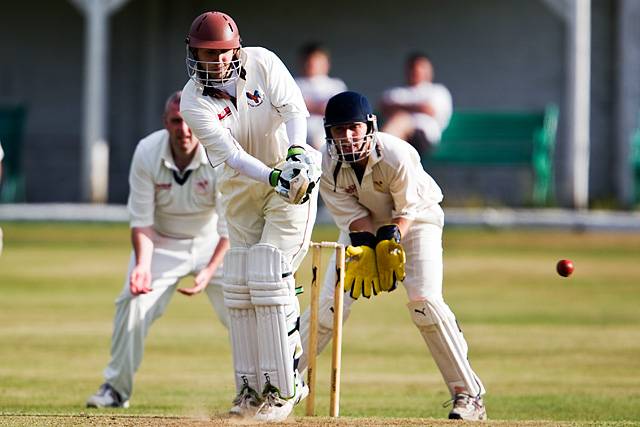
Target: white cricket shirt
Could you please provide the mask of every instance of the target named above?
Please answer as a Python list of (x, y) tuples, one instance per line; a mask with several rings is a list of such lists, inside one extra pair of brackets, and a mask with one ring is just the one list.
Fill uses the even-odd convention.
[(151, 226), (162, 235), (177, 238), (193, 238), (198, 236), (227, 237), (226, 223), (224, 219), (222, 207), (218, 200), (217, 182), (218, 168), (214, 169), (209, 164), (203, 147), (198, 145), (198, 151), (191, 162), (181, 174), (175, 165), (169, 142), (169, 132), (163, 129), (150, 134), (139, 142), (133, 156), (129, 178), (130, 190), (128, 205), (131, 227), (140, 227)]
[(322, 175), (320, 182), (320, 194), (339, 228), (348, 233), (351, 222), (370, 215), (375, 228), (390, 223), (393, 218), (402, 217), (420, 222), (432, 223), (443, 226), (442, 212), (438, 204), (443, 200), (442, 191), (432, 177), (425, 172), (420, 162), (420, 158), (416, 150), (405, 141), (386, 133), (377, 132), (376, 148), (371, 152), (361, 183), (349, 164), (343, 162), (337, 174), (335, 172), (338, 162), (331, 159), (326, 146), (322, 150), (323, 154)]
[(411, 114), (416, 122), (416, 126), (423, 130), (428, 139), (433, 142), (439, 142), (442, 131), (447, 127), (452, 115), (453, 107), (451, 94), (447, 88), (441, 84), (429, 82), (423, 82), (415, 86), (405, 86), (389, 89), (384, 92), (382, 97), (383, 102), (401, 105), (423, 104), (427, 103), (433, 106), (435, 113), (433, 117), (427, 114), (415, 112)]
[(265, 163), (268, 167), (273, 167), (285, 159), (289, 145), (284, 122), (296, 116), (305, 118), (309, 115), (299, 89), (286, 67), (276, 55), (268, 50), (260, 47), (247, 47), (240, 50), (241, 69), (240, 76), (236, 82), (236, 105), (230, 100), (203, 96), (203, 87), (189, 79), (182, 92), (181, 111), (184, 119), (205, 148), (211, 164), (215, 166), (224, 162), (239, 146), (249, 154)]

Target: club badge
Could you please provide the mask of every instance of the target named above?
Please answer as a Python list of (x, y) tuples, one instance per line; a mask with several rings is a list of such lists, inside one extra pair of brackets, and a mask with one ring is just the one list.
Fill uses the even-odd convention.
[(261, 105), (264, 100), (264, 94), (262, 93), (257, 89), (252, 92), (247, 91), (246, 93), (248, 105), (251, 107), (256, 107), (260, 105)]

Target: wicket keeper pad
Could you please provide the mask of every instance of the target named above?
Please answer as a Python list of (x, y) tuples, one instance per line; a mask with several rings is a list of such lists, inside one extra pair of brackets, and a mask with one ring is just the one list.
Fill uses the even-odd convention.
[(257, 323), (255, 310), (251, 302), (250, 292), (247, 283), (246, 269), (248, 248), (235, 247), (229, 249), (224, 258), (223, 271), (223, 287), (224, 303), (228, 310), (229, 322), (229, 330), (231, 339), (235, 374), (236, 391), (238, 394), (246, 381), (255, 391), (260, 390), (257, 376), (258, 362), (258, 352)]
[(281, 397), (287, 399), (295, 395), (294, 370), (297, 365), (296, 361), (302, 352), (299, 330), (299, 307), (295, 292), (295, 284), (290, 266), (279, 249), (271, 244), (261, 243), (251, 247), (249, 251), (251, 266), (248, 270), (248, 283), (257, 318), (258, 340), (260, 356), (259, 376), (258, 380), (262, 388), (269, 383), (278, 388)]
[(407, 304), (413, 321), (418, 328), (428, 347), (453, 397), (457, 392), (464, 391), (473, 396), (480, 396), (486, 392), (480, 380), (473, 371), (467, 358), (468, 347), (466, 342), (452, 312), (444, 301), (413, 301)]

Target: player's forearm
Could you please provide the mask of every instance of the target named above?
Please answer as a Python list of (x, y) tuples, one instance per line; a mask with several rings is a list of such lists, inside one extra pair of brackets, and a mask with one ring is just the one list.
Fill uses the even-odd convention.
[(325, 111), (327, 102), (325, 101), (323, 102), (305, 101), (308, 110), (310, 114), (312, 114), (324, 116)]
[(286, 130), (289, 141), (289, 146), (295, 145), (302, 146), (306, 145), (307, 131), (307, 121), (305, 117), (301, 116), (296, 116), (289, 118), (285, 123)]
[(226, 164), (241, 174), (262, 183), (270, 184), (269, 178), (273, 169), (270, 168), (256, 158), (250, 155), (243, 150), (239, 149), (226, 159)]
[(431, 116), (435, 116), (436, 112), (432, 105), (428, 103), (413, 103), (411, 104), (387, 104), (383, 109), (385, 115), (392, 115), (400, 111), (403, 111), (411, 113), (421, 113), (426, 114)]
[(134, 249), (136, 265), (149, 267), (151, 264), (151, 260), (154, 246), (152, 238), (153, 232), (152, 227), (133, 227), (131, 230), (131, 238), (133, 249)]
[(401, 235), (401, 236), (405, 236), (409, 228), (414, 221), (413, 219), (409, 219), (404, 217), (397, 217), (392, 220), (392, 223), (397, 225), (400, 231)]
[(375, 230), (370, 216), (366, 216), (355, 220), (349, 225), (349, 231), (354, 232), (370, 232), (375, 234)]
[(228, 238), (221, 237), (218, 242), (215, 248), (211, 258), (206, 268), (210, 269), (212, 272), (215, 271), (222, 262), (225, 254), (229, 248), (230, 244)]

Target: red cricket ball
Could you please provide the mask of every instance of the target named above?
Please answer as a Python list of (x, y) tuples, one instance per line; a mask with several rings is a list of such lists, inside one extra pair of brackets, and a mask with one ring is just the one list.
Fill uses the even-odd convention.
[(559, 260), (556, 266), (557, 273), (561, 276), (566, 277), (570, 276), (573, 273), (574, 269), (574, 265), (572, 261), (567, 259)]

